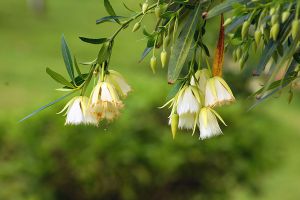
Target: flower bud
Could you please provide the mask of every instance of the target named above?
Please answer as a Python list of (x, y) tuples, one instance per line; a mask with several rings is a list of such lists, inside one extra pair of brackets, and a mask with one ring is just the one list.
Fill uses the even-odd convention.
[(280, 27), (279, 23), (277, 23), (273, 25), (270, 32), (270, 36), (272, 37), (274, 41), (276, 41), (279, 33)]
[(254, 34), (255, 40), (255, 41), (257, 45), (258, 46), (260, 42), (262, 34), (260, 30), (256, 30)]
[(154, 74), (155, 74), (157, 65), (157, 60), (155, 56), (153, 55), (150, 61), (150, 66)]
[(246, 37), (248, 33), (250, 25), (250, 22), (249, 21), (245, 21), (243, 24), (242, 29), (242, 34), (241, 32), (242, 36), (243, 41)]
[(292, 38), (295, 39), (297, 34), (299, 30), (299, 20), (295, 19), (292, 23)]
[(155, 9), (155, 16), (159, 19), (160, 19), (161, 13), (161, 7), (158, 5)]
[(228, 25), (232, 22), (232, 18), (227, 18), (224, 23), (223, 25), (224, 27)]
[(143, 2), (142, 9), (143, 14), (145, 14), (149, 6), (148, 2), (147, 0), (144, 4)]
[(281, 19), (283, 24), (289, 17), (290, 16), (290, 12), (288, 11), (284, 11), (286, 12), (283, 12), (281, 17), (283, 17)]
[(170, 43), (171, 38), (170, 37), (168, 34), (165, 38), (164, 36), (163, 44), (163, 48), (166, 49)]
[(139, 23), (138, 21), (134, 26), (132, 30), (132, 32), (136, 32), (138, 29), (139, 31), (139, 29), (141, 25), (140, 21)]
[(277, 23), (278, 23), (279, 15), (278, 14), (274, 14), (273, 16), (272, 14), (271, 21), (272, 26), (273, 25)]
[(161, 55), (160, 58), (161, 56), (161, 60), (162, 68), (164, 68), (167, 64), (167, 53), (164, 48), (162, 52), (161, 51)]
[(269, 15), (273, 15), (274, 14), (276, 10), (275, 7), (272, 7), (270, 10)]
[(179, 117), (179, 115), (177, 114), (172, 114), (171, 117), (171, 129), (173, 138), (174, 140), (178, 129)]

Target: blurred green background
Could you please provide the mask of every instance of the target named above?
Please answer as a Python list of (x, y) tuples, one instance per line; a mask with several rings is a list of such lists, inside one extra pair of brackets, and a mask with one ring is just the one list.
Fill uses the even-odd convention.
[[(134, 89), (125, 102), (126, 106), (120, 118), (112, 123), (103, 122), (99, 127), (64, 127), (64, 117), (54, 114), (63, 107), (66, 100), (22, 123), (16, 122), (32, 111), (62, 95), (53, 89), (59, 86), (46, 75), (45, 68), (49, 67), (66, 75), (60, 49), (60, 37), (64, 32), (72, 52), (81, 61), (91, 61), (97, 54), (98, 46), (85, 44), (78, 40), (78, 36), (95, 37), (109, 36), (117, 26), (112, 24), (96, 26), (94, 20), (106, 15), (101, 0), (48, 0), (44, 9), (36, 10), (29, 6), (34, 0), (10, 0), (0, 2), (0, 88), (1, 92), (0, 107), (0, 200), (83, 200), (116, 199), (260, 199), (269, 200), (300, 199), (300, 134), (299, 119), (300, 97), (296, 95), (291, 105), (287, 103), (287, 94), (283, 93), (280, 98), (272, 98), (252, 111), (246, 112), (250, 105), (245, 92), (245, 78), (252, 73), (246, 71), (239, 74), (230, 73), (225, 77), (233, 87), (239, 103), (218, 110), (229, 126), (223, 127), (224, 135), (205, 141), (198, 140), (198, 135), (192, 136), (184, 131), (173, 141), (167, 124), (168, 110), (156, 109), (164, 103), (166, 95), (170, 87), (166, 83), (166, 70), (161, 70), (157, 75), (153, 76), (147, 62), (137, 63), (145, 44), (141, 33), (131, 33), (130, 28), (122, 33), (116, 42), (112, 58), (112, 67), (122, 73)], [(121, 5), (121, 1), (111, 0), (119, 15), (129, 15)], [(212, 45), (217, 36), (213, 25), (207, 39)], [(128, 6), (138, 9), (137, 1), (125, 0)], [(225, 67), (232, 67), (230, 60)]]

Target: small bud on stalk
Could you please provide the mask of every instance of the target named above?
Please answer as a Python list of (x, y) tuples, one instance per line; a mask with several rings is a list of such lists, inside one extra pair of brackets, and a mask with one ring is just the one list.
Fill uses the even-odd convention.
[(272, 37), (274, 41), (276, 41), (279, 33), (280, 27), (279, 23), (277, 23), (273, 25), (270, 32), (270, 36)]
[(256, 45), (258, 46), (260, 42), (262, 34), (260, 30), (256, 30), (254, 34)]
[(150, 66), (154, 74), (156, 73), (157, 63), (157, 58), (153, 55), (150, 61)]
[(145, 14), (149, 6), (148, 1), (148, 0), (145, 1), (147, 2), (143, 3), (142, 7), (142, 11), (144, 15)]
[(299, 30), (299, 23), (300, 21), (296, 19), (292, 22), (292, 38), (295, 39), (297, 34)]
[(139, 23), (138, 21), (134, 26), (132, 30), (132, 32), (136, 32), (138, 29), (139, 31), (139, 29), (141, 25), (140, 21)]
[(178, 129), (179, 117), (179, 115), (177, 114), (172, 114), (171, 117), (171, 129), (173, 138), (174, 140)]
[(283, 24), (289, 17), (290, 15), (290, 12), (288, 11), (286, 11), (282, 13), (282, 18), (281, 19)]
[(167, 57), (167, 53), (165, 49), (163, 49), (162, 53), (161, 51), (161, 55), (160, 58), (161, 56), (161, 60), (162, 68), (164, 68), (167, 64), (167, 60), (168, 62)]
[(161, 13), (161, 7), (158, 5), (155, 9), (155, 16), (158, 18), (156, 19), (160, 19)]
[(223, 25), (224, 27), (228, 25), (232, 22), (232, 18), (227, 18), (224, 23)]
[(243, 41), (246, 37), (248, 33), (250, 25), (250, 22), (249, 21), (245, 21), (243, 24), (242, 29), (242, 33), (241, 31), (242, 37)]

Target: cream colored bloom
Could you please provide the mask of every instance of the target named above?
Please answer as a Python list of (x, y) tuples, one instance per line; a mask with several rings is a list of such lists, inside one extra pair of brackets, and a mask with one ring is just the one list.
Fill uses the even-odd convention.
[(88, 97), (82, 96), (77, 96), (70, 100), (62, 110), (62, 111), (57, 114), (59, 114), (67, 110), (66, 113), (66, 120), (65, 124), (67, 125), (71, 124), (75, 125), (84, 124), (91, 124), (96, 125), (98, 124), (98, 120), (89, 112), (88, 107)]
[(205, 92), (206, 85), (207, 81), (210, 77), (208, 69), (200, 69), (202, 70), (198, 70), (195, 74), (196, 75), (191, 78), (191, 85), (198, 86), (201, 92), (204, 94)]
[(107, 82), (100, 82), (100, 80), (93, 90), (91, 94), (90, 101), (90, 106), (91, 112), (95, 115), (98, 120), (106, 119), (108, 120), (112, 120), (118, 116), (120, 112), (119, 111), (123, 106), (123, 104), (119, 97), (119, 96), (115, 88), (111, 83)]
[(205, 106), (210, 106), (223, 105), (227, 103), (233, 102), (235, 99), (230, 88), (227, 84), (221, 77), (216, 76), (211, 78), (207, 81), (205, 93)]
[(179, 92), (178, 94), (177, 101), (175, 105), (177, 105), (177, 112), (179, 116), (188, 113), (197, 113), (202, 105), (201, 102), (201, 95), (197, 87), (193, 86), (184, 86)]
[(179, 119), (178, 128), (183, 129), (189, 130), (193, 130), (195, 125), (196, 119), (196, 114), (194, 113), (187, 113), (185, 114), (179, 115)]
[(120, 96), (125, 97), (127, 96), (130, 91), (132, 91), (131, 87), (128, 84), (125, 80), (123, 76), (119, 73), (113, 70), (109, 70), (109, 72), (106, 76), (106, 81), (112, 84), (116, 89)]
[(218, 123), (217, 117), (226, 125), (222, 119), (215, 111), (208, 107), (203, 107), (200, 111), (200, 113), (198, 119), (198, 124), (200, 132), (200, 137), (201, 139), (205, 139), (222, 134), (222, 132)]

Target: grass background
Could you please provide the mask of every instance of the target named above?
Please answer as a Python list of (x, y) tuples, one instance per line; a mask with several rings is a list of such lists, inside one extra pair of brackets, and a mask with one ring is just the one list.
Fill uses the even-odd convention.
[[(70, 48), (80, 61), (91, 61), (97, 54), (98, 46), (85, 44), (78, 40), (78, 36), (96, 37), (109, 36), (117, 26), (111, 24), (96, 26), (94, 22), (98, 18), (106, 15), (101, 1), (97, 0), (82, 1), (78, 0), (48, 0), (46, 14), (40, 15), (34, 14), (27, 6), (26, 1), (14, 0), (0, 1), (0, 91), (2, 92), (0, 100), (0, 129), (5, 145), (1, 147), (0, 161), (0, 199), (47, 199), (44, 191), (35, 185), (26, 186), (26, 181), (22, 180), (20, 163), (31, 166), (30, 161), (38, 151), (50, 149), (50, 145), (64, 147), (70, 135), (62, 135), (65, 131), (72, 130), (76, 138), (81, 133), (74, 128), (63, 127), (64, 118), (55, 114), (63, 105), (65, 101), (20, 124), (16, 122), (32, 111), (63, 94), (52, 89), (59, 87), (45, 74), (45, 68), (49, 67), (66, 75), (60, 49), (60, 39), (63, 32), (66, 37)], [(235, 143), (241, 143), (243, 137), (249, 137), (243, 133), (258, 135), (264, 134), (269, 143), (273, 145), (272, 151), (267, 151), (267, 157), (273, 159), (271, 168), (259, 173), (254, 183), (260, 190), (259, 195), (252, 193), (248, 188), (238, 184), (231, 185), (228, 189), (232, 199), (300, 199), (300, 153), (299, 102), (300, 98), (297, 94), (290, 106), (287, 102), (287, 94), (283, 93), (280, 98), (272, 98), (249, 113), (246, 112), (248, 103), (238, 97), (239, 104), (227, 107), (222, 110), (225, 119), (230, 126), (224, 130), (224, 136), (207, 141), (198, 141), (196, 137), (191, 137), (186, 134), (180, 134), (175, 143), (171, 143), (171, 137), (168, 131), (167, 122), (168, 111), (156, 109), (164, 103), (164, 98), (170, 88), (166, 83), (166, 70), (161, 70), (157, 75), (153, 76), (147, 62), (137, 63), (145, 44), (141, 33), (131, 33), (131, 27), (122, 33), (116, 42), (113, 54), (111, 67), (123, 74), (135, 90), (126, 101), (126, 106), (120, 119), (111, 124), (103, 123), (98, 129), (92, 128), (84, 128), (85, 132), (91, 130), (98, 133), (88, 137), (103, 141), (95, 144), (105, 146), (126, 142), (126, 137), (130, 137), (130, 132), (144, 126), (155, 130), (153, 134), (160, 134), (163, 139), (159, 143), (156, 139), (151, 145), (158, 148), (166, 142), (173, 148), (177, 149), (183, 139), (185, 145), (190, 144), (193, 151), (203, 151), (206, 145), (220, 145), (225, 144), (226, 138), (235, 135)], [(37, 135), (29, 134), (35, 125), (39, 127), (47, 128), (45, 119), (50, 118), (54, 120), (51, 131), (41, 129)], [(159, 154), (148, 159), (165, 159), (176, 162), (177, 157), (171, 155), (169, 149), (165, 155)], [(119, 1), (111, 0), (120, 16), (128, 14)], [(138, 9), (137, 1), (127, 0), (126, 5)], [(21, 151), (27, 159), (16, 157), (11, 152)], [(116, 150), (113, 159), (118, 159), (122, 154)], [(33, 174), (38, 173), (40, 167), (36, 166), (32, 169)], [(31, 184), (36, 176), (31, 174), (29, 178)], [(30, 137), (40, 137), (39, 134), (44, 135), (39, 141)], [(136, 148), (144, 150), (140, 143), (136, 143)], [(18, 146), (20, 140), (29, 146)], [(36, 149), (31, 151), (29, 145), (36, 145)], [(78, 160), (76, 162), (89, 162), (83, 158)], [(125, 196), (130, 199), (129, 188)], [(25, 195), (21, 191), (29, 191), (30, 195)], [(214, 42), (215, 36), (206, 39)], [(255, 142), (250, 148), (256, 149)], [(125, 131), (120, 131), (121, 127), (126, 127)], [(33, 140), (42, 144), (35, 144)]]

